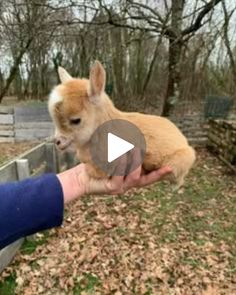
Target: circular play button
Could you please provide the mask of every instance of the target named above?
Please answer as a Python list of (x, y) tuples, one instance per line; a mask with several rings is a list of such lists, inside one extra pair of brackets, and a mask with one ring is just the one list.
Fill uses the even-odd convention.
[(119, 119), (107, 121), (98, 127), (92, 136), (90, 143), (90, 151), (92, 159), (95, 165), (106, 173), (107, 175), (112, 176), (116, 175), (123, 176), (130, 174), (134, 170), (143, 163), (144, 158), (146, 149), (146, 144), (144, 136), (140, 130), (133, 124), (128, 121)]

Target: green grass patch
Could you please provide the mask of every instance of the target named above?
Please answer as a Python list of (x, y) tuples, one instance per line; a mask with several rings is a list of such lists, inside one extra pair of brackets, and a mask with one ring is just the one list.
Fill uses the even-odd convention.
[(73, 292), (74, 295), (79, 295), (83, 292), (86, 292), (86, 294), (91, 294), (91, 295), (95, 294), (95, 287), (99, 286), (100, 285), (100, 281), (98, 277), (93, 274), (89, 273), (85, 273), (83, 277), (79, 278), (78, 277), (78, 281), (75, 286)]
[[(236, 223), (235, 198), (228, 199), (226, 192), (233, 185), (231, 179), (216, 173), (213, 168), (205, 171), (202, 166), (197, 166), (191, 173), (190, 177), (186, 181), (185, 186), (182, 192), (173, 192), (170, 186), (164, 183), (159, 183), (155, 185), (153, 190), (149, 190), (143, 195), (135, 195), (135, 202), (131, 205), (130, 210), (136, 210), (144, 221), (150, 222), (152, 220), (153, 224), (152, 227), (154, 231), (158, 236), (158, 242), (167, 243), (180, 242), (179, 236), (182, 233), (193, 241), (199, 246), (204, 245), (206, 241), (218, 243), (221, 241), (225, 241), (235, 248), (236, 234)], [(153, 201), (153, 206), (148, 211), (144, 210), (142, 202), (147, 200)]]
[(5, 156), (1, 156), (0, 154), (0, 165), (2, 165), (6, 162), (8, 158)]
[(45, 106), (47, 105), (47, 101), (33, 100), (28, 100), (20, 102), (20, 105), (25, 106), (36, 106), (34, 107), (41, 106)]
[(22, 246), (21, 245), (21, 250), (20, 250), (22, 254), (27, 254), (27, 255), (31, 254), (35, 251), (38, 246), (45, 244), (49, 236), (49, 232), (48, 231), (44, 231), (41, 235), (40, 238), (35, 238), (33, 237), (29, 239), (25, 239), (25, 240)]
[(0, 295), (15, 295), (15, 289), (17, 284), (16, 283), (16, 277), (15, 273), (12, 273), (11, 275), (4, 280), (4, 282), (0, 282)]

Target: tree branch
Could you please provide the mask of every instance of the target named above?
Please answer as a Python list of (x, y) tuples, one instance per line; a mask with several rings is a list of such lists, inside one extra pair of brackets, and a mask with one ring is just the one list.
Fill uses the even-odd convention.
[(195, 22), (190, 26), (184, 30), (182, 32), (182, 36), (184, 36), (192, 33), (197, 31), (198, 30), (203, 26), (202, 21), (205, 16), (217, 5), (221, 2), (223, 1), (221, 0), (211, 0), (203, 9), (199, 14)]

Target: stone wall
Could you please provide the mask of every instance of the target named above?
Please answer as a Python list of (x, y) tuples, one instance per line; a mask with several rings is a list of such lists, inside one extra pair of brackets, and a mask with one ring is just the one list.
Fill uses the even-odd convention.
[(236, 121), (224, 120), (210, 120), (209, 122), (208, 139), (209, 137), (208, 144), (208, 145), (210, 149), (211, 150), (218, 155), (221, 160), (231, 169), (235, 172), (236, 172)]
[(181, 117), (170, 117), (171, 121), (175, 123), (187, 138), (189, 142), (192, 146), (199, 147), (206, 146), (207, 140), (208, 125), (203, 116), (201, 113), (196, 113), (194, 114), (184, 115)]

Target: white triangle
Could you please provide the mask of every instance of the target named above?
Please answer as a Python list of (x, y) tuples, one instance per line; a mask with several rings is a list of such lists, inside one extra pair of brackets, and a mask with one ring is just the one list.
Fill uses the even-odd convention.
[(134, 145), (115, 135), (111, 133), (108, 133), (108, 162), (110, 163), (115, 160), (121, 156), (134, 148)]

